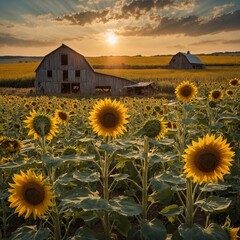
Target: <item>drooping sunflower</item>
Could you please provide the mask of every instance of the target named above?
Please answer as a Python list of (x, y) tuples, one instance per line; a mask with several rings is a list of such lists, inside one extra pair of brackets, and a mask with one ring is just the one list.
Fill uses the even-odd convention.
[(236, 86), (240, 85), (240, 83), (239, 79), (235, 78), (230, 80), (229, 81), (229, 85), (232, 86)]
[(26, 118), (28, 119), (24, 120), (24, 122), (28, 124), (27, 125), (26, 127), (30, 129), (28, 133), (28, 135), (33, 135), (34, 137), (34, 139), (38, 139), (40, 137), (45, 137), (48, 139), (46, 140), (51, 140), (55, 135), (56, 137), (57, 129), (56, 120), (55, 118), (51, 118), (48, 116), (43, 114), (39, 114), (34, 110), (30, 113), (31, 116)]
[(143, 135), (145, 135), (151, 138), (155, 138), (159, 140), (164, 136), (167, 131), (166, 124), (167, 123), (163, 122), (163, 119), (155, 119), (147, 121), (143, 127), (142, 132), (143, 130)]
[(220, 90), (212, 90), (211, 92), (210, 90), (209, 97), (210, 99), (215, 102), (220, 102), (218, 101), (222, 100), (223, 96), (223, 92)]
[(94, 132), (96, 132), (100, 137), (100, 135), (104, 137), (111, 137), (115, 138), (120, 135), (123, 134), (126, 129), (125, 125), (129, 121), (126, 119), (130, 116), (128, 115), (127, 114), (127, 108), (123, 107), (125, 106), (118, 101), (107, 98), (103, 100), (99, 100), (93, 107), (93, 109), (89, 116), (90, 124), (92, 127)]
[(54, 205), (52, 201), (53, 199), (53, 193), (51, 187), (46, 185), (44, 180), (42, 174), (37, 176), (32, 170), (28, 170), (25, 174), (22, 170), (20, 174), (14, 174), (13, 179), (14, 183), (8, 183), (12, 187), (7, 190), (11, 193), (8, 199), (11, 208), (16, 208), (15, 211), (19, 216), (24, 215), (25, 219), (29, 217), (32, 212), (34, 219), (45, 214), (50, 206)]
[(67, 124), (69, 120), (69, 113), (64, 111), (58, 110), (56, 110), (55, 113), (55, 117), (58, 122), (64, 125), (68, 125)]
[(188, 81), (184, 81), (176, 87), (175, 92), (177, 99), (184, 103), (188, 102), (192, 100), (196, 97), (198, 91), (196, 86)]
[(199, 138), (198, 142), (192, 141), (192, 145), (188, 147), (183, 155), (184, 163), (185, 161), (184, 172), (187, 177), (192, 177), (194, 182), (199, 182), (200, 184), (204, 182), (218, 182), (218, 178), (219, 179), (223, 180), (223, 174), (230, 174), (230, 169), (232, 158), (234, 155), (234, 153), (226, 142), (226, 140), (223, 140), (222, 136), (217, 137), (216, 139), (215, 135), (211, 135), (207, 134), (204, 138)]

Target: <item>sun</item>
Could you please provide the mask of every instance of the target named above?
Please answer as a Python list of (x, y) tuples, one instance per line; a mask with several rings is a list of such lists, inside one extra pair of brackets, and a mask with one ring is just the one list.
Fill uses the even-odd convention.
[(116, 44), (117, 40), (117, 37), (115, 33), (111, 32), (109, 34), (108, 32), (107, 38), (107, 42), (112, 45)]

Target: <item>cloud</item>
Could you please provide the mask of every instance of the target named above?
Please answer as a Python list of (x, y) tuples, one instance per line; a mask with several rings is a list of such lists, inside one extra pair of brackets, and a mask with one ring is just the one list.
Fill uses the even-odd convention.
[[(61, 17), (54, 18), (57, 21), (62, 21), (66, 20), (68, 22), (72, 24), (76, 24), (82, 26), (96, 22), (100, 22), (105, 23), (114, 20), (126, 19), (131, 18), (138, 19), (142, 17), (146, 18), (146, 14), (149, 14), (154, 11), (159, 13), (160, 10), (173, 8), (178, 9), (185, 9), (186, 7), (193, 6), (196, 0), (133, 0), (128, 3), (122, 0), (118, 0), (113, 7), (102, 10), (87, 10), (76, 13), (68, 14)], [(93, 3), (98, 3), (98, 0), (93, 0), (89, 3), (95, 2)]]
[(39, 47), (54, 46), (57, 44), (61, 44), (59, 43), (72, 40), (74, 39), (63, 39), (59, 41), (47, 41), (39, 40), (25, 39), (19, 38), (13, 35), (7, 34), (0, 34), (0, 45), (1, 47), (5, 46), (14, 47)]
[(189, 16), (180, 18), (158, 17), (158, 22), (156, 26), (154, 26), (147, 24), (141, 27), (133, 27), (131, 26), (125, 27), (123, 31), (119, 31), (119, 35), (130, 36), (156, 36), (165, 35), (182, 34), (186, 36), (197, 36), (209, 34), (215, 34), (220, 32), (229, 31), (233, 31), (240, 30), (240, 26), (239, 22), (240, 16), (240, 10), (236, 10), (236, 11), (212, 18), (208, 20), (200, 18), (196, 16)]
[(0, 23), (1, 28), (2, 27), (9, 28), (13, 28), (15, 26), (12, 24), (6, 24)]
[(214, 44), (218, 44), (222, 42), (218, 40), (202, 40), (202, 41), (191, 43), (190, 45), (194, 46), (198, 46), (199, 44), (199, 46), (203, 45)]
[(61, 21), (65, 20), (71, 23), (72, 24), (83, 26), (87, 24), (90, 24), (95, 21), (96, 22), (101, 22), (106, 23), (104, 22), (108, 21), (106, 17), (109, 12), (109, 10), (105, 10), (101, 11), (89, 10), (91, 11), (86, 11), (73, 14), (69, 15), (65, 15), (62, 17), (58, 17), (54, 19), (57, 21)]
[(240, 44), (240, 38), (238, 39), (228, 40), (223, 42), (223, 43), (228, 44)]
[(235, 3), (233, 2), (228, 3), (223, 5), (217, 6), (214, 7), (212, 12), (213, 16), (214, 17), (218, 16), (223, 13), (224, 10), (231, 7), (235, 6)]

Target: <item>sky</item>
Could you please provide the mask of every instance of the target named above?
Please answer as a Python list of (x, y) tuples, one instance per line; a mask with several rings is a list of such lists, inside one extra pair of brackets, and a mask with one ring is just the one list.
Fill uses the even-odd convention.
[(120, 56), (127, 55), (131, 56), (138, 55), (149, 56), (167, 54), (176, 54), (177, 52), (206, 53), (232, 51), (240, 51), (240, 0), (121, 0), (0, 0), (0, 55), (43, 56), (57, 48), (63, 43), (78, 52), (86, 56), (104, 56), (115, 55)]

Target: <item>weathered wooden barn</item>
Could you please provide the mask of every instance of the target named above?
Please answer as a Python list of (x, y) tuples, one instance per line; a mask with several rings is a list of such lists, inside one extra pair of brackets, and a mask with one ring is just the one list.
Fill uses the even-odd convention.
[(95, 71), (87, 61), (84, 56), (80, 54), (66, 45), (62, 44), (61, 46), (45, 56), (35, 71), (36, 72), (35, 85), (35, 89), (37, 94), (71, 94), (69, 93), (76, 94), (83, 96), (106, 95), (112, 96), (123, 95), (127, 93), (125, 86), (130, 85), (136, 82), (127, 79), (105, 74), (99, 73)]
[(127, 94), (134, 95), (148, 95), (154, 92), (154, 87), (153, 82), (140, 82), (130, 85), (124, 86), (125, 89), (127, 89)]
[(174, 55), (169, 63), (169, 68), (176, 69), (204, 69), (205, 67), (205, 66), (196, 55), (190, 54), (189, 50), (187, 53), (178, 52), (176, 55)]

